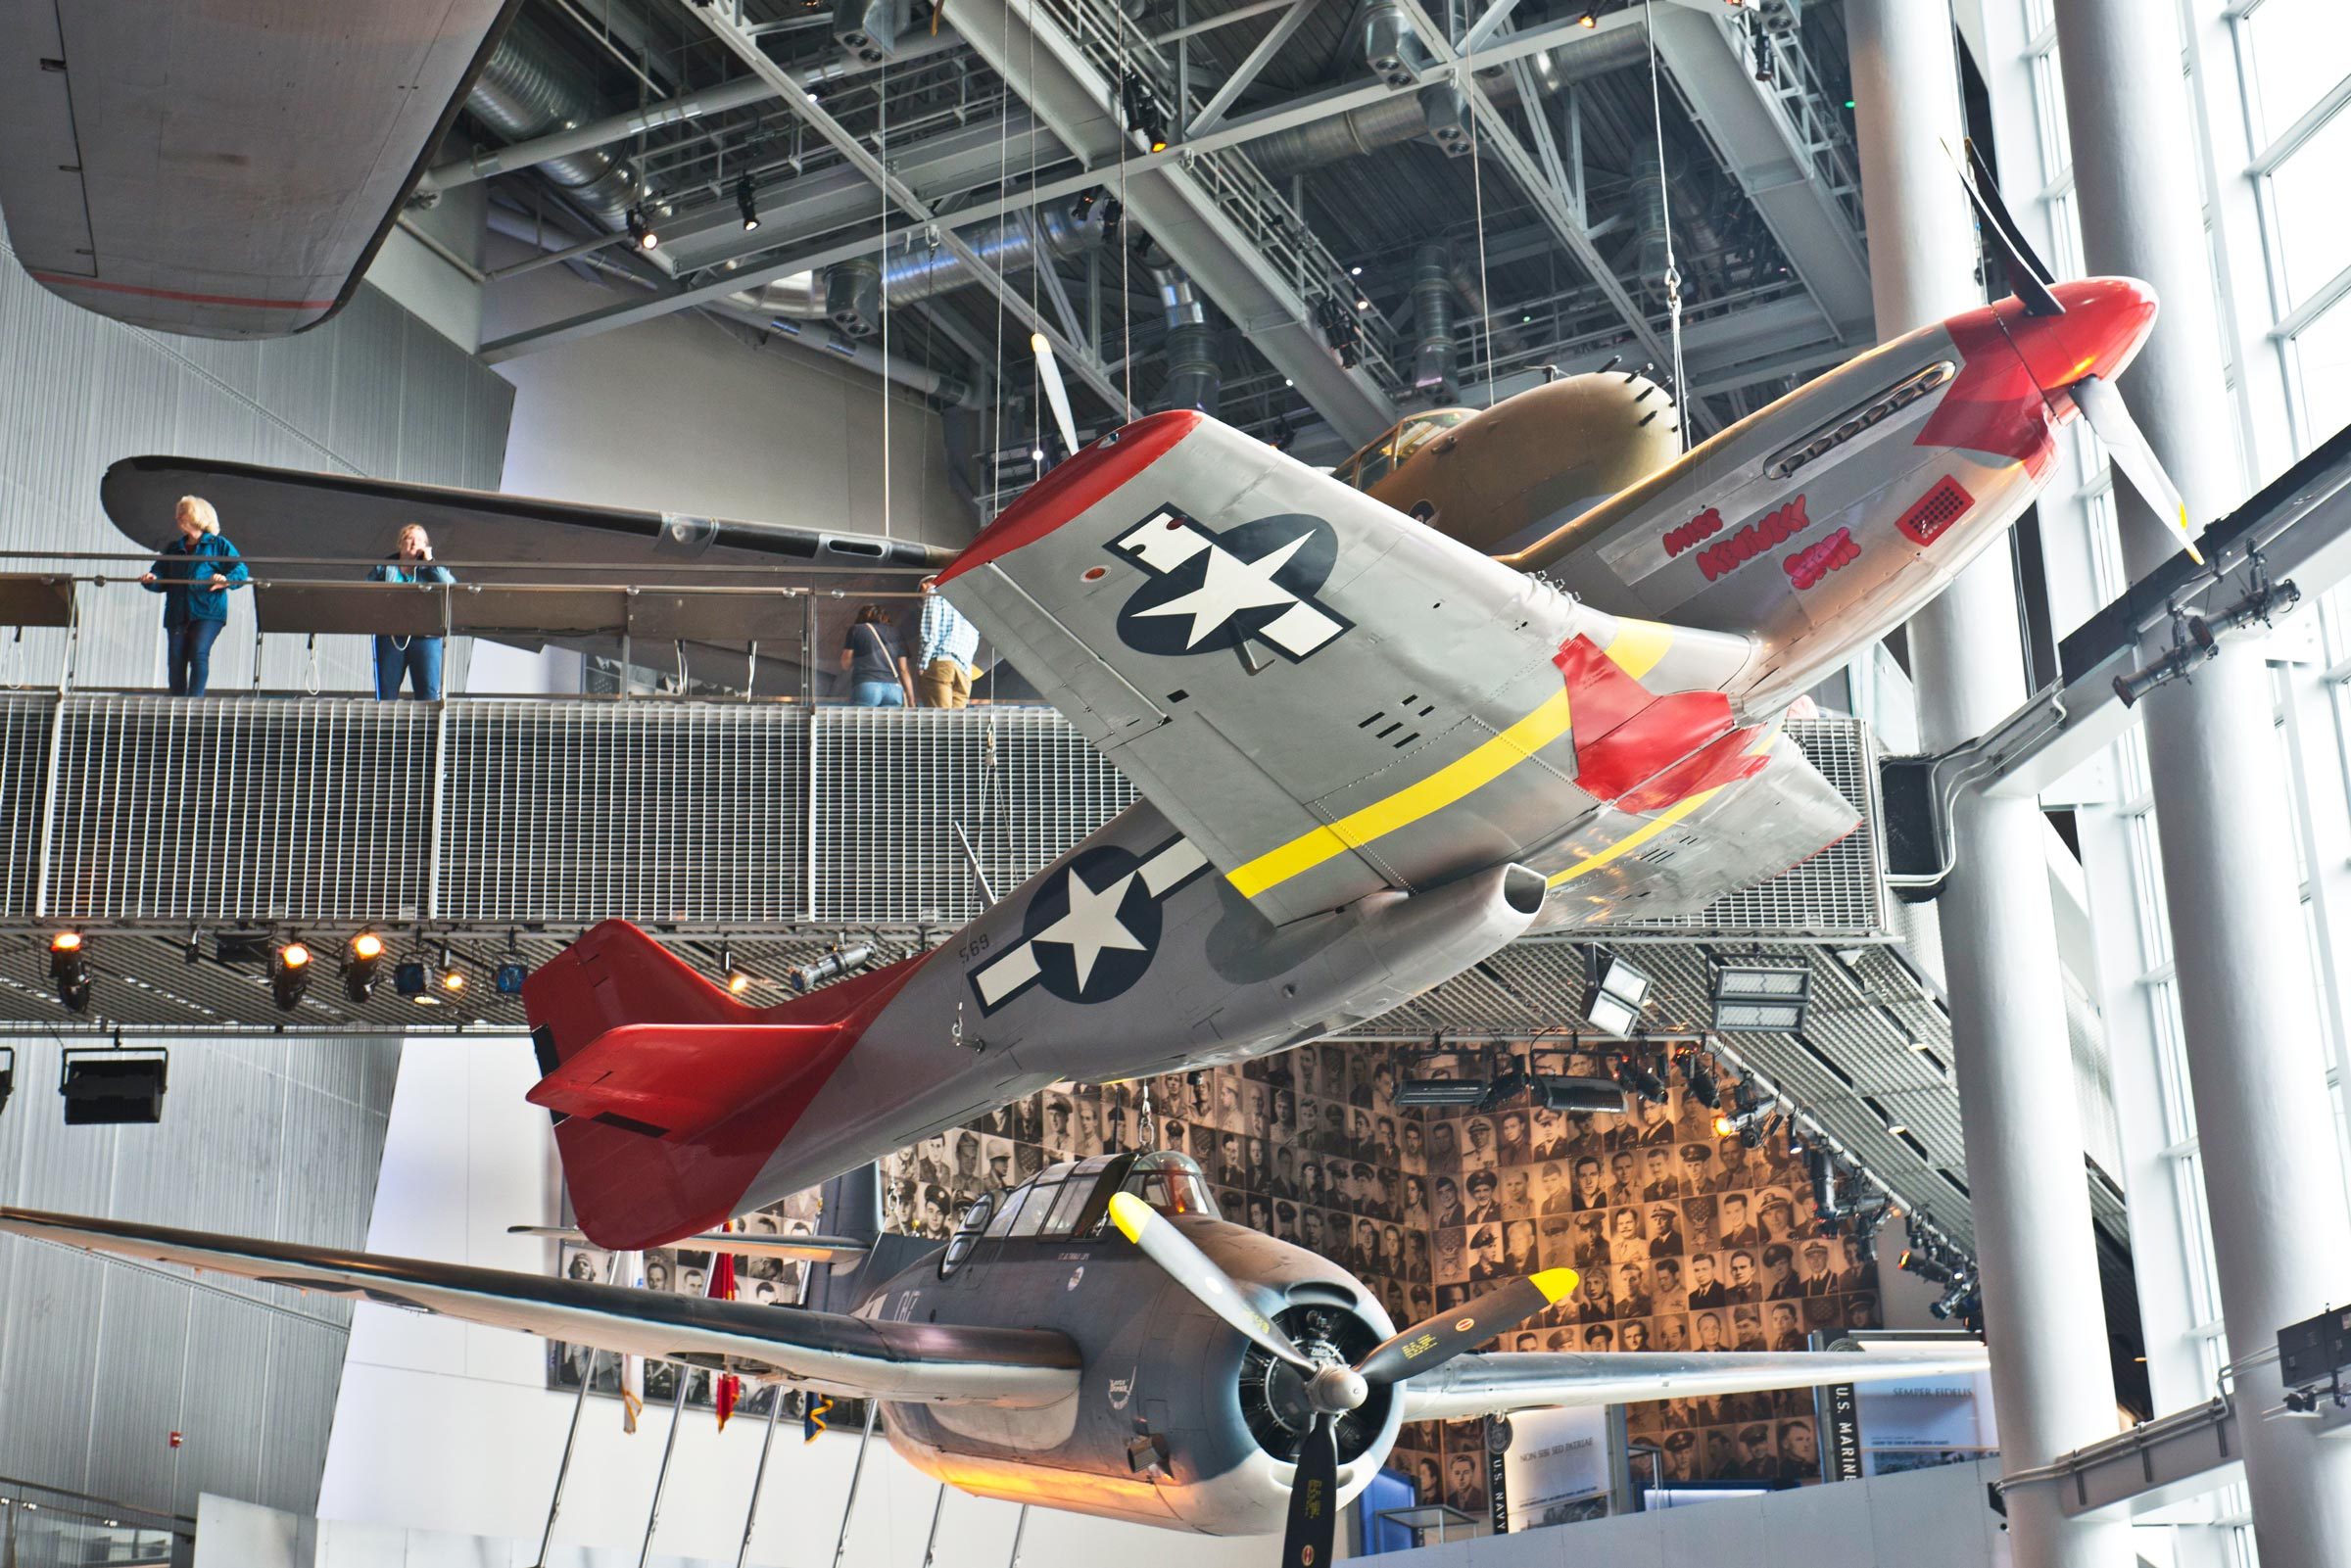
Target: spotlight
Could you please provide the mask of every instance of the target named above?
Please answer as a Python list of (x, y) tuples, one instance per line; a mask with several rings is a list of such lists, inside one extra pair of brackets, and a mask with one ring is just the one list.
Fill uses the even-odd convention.
[(740, 996), (747, 989), (751, 981), (751, 976), (746, 973), (740, 970), (733, 970), (728, 974), (726, 985), (730, 994)]
[(1534, 1103), (1543, 1109), (1556, 1112), (1622, 1114), (1626, 1108), (1624, 1087), (1618, 1082), (1608, 1078), (1537, 1074), (1531, 1078)]
[(1718, 1110), (1711, 1119), (1711, 1127), (1715, 1136), (1719, 1138), (1733, 1135), (1738, 1129), (1738, 1123), (1732, 1117)]
[(1615, 1077), (1624, 1090), (1651, 1104), (1664, 1104), (1668, 1096), (1667, 1086), (1661, 1075), (1627, 1056), (1618, 1061)]
[(271, 967), (270, 987), (274, 1003), (280, 1011), (290, 1012), (300, 1003), (310, 982), (312, 954), (299, 939), (288, 941), (276, 950)]
[(0, 1111), (4, 1111), (13, 1091), (15, 1065), (15, 1053), (13, 1047), (0, 1045)]
[(657, 234), (648, 222), (642, 207), (631, 206), (625, 215), (626, 227), (632, 239), (641, 250), (652, 251), (659, 243)]
[(1807, 1148), (1804, 1159), (1817, 1212), (1823, 1219), (1832, 1218), (1839, 1212), (1837, 1189), (1837, 1171), (1833, 1159), (1826, 1150), (1815, 1144)]
[(463, 991), (468, 983), (466, 975), (461, 970), (453, 965), (444, 968), (440, 976), (440, 984), (442, 989), (453, 996)]
[(494, 972), (494, 988), (501, 996), (520, 996), (529, 974), (528, 966), (518, 960), (509, 958), (499, 965)]
[(394, 981), (396, 993), (404, 997), (422, 998), (427, 989), (426, 966), (421, 961), (407, 961), (395, 967)]
[(1587, 29), (1597, 28), (1598, 16), (1594, 10), (1587, 9), (1579, 15), (1577, 20), (1578, 25)]
[(1640, 1015), (1652, 982), (1650, 976), (1622, 959), (1595, 950), (1594, 959), (1598, 979), (1585, 1012), (1598, 1033), (1621, 1039), (1635, 1033)]
[(61, 930), (52, 935), (49, 946), (49, 969), (60, 1002), (70, 1012), (80, 1014), (86, 1009), (90, 997), (91, 981), (86, 963), (85, 942), (82, 932), (74, 930)]
[(1156, 102), (1150, 95), (1140, 74), (1129, 72), (1123, 85), (1122, 96), (1128, 123), (1130, 129), (1141, 136), (1149, 152), (1156, 154), (1168, 148), (1167, 122)]
[(1714, 1029), (1719, 1032), (1795, 1032), (1802, 1027), (1808, 1006), (1811, 974), (1804, 960), (1751, 956), (1713, 959), (1709, 964), (1709, 995)]
[(746, 174), (737, 182), (735, 194), (744, 232), (757, 231), (761, 221), (757, 211), (755, 186), (752, 179)]
[(1682, 1056), (1681, 1065), (1684, 1078), (1690, 1092), (1702, 1106), (1711, 1109), (1719, 1108), (1721, 1101), (1719, 1084), (1710, 1065), (1701, 1053), (1693, 1051)]
[(126, 1051), (118, 1044), (110, 1049), (66, 1051), (60, 1089), (65, 1102), (66, 1125), (154, 1124), (161, 1121), (163, 1097), (168, 1087), (168, 1053), (161, 1049)]
[(346, 997), (356, 1005), (363, 1005), (369, 1000), (378, 978), (384, 952), (384, 941), (377, 932), (363, 930), (355, 934), (347, 945), (342, 970), (342, 981)]
[(796, 992), (805, 993), (831, 980), (847, 974), (861, 968), (873, 958), (873, 948), (867, 944), (857, 944), (844, 948), (838, 948), (810, 964), (795, 967), (788, 972), (788, 979)]

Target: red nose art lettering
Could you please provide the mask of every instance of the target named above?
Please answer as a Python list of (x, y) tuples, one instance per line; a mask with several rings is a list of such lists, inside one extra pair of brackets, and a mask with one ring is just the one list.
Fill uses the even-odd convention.
[(1773, 548), (1809, 526), (1804, 496), (1800, 494), (1783, 505), (1746, 525), (1731, 536), (1701, 550), (1697, 558), (1707, 581), (1714, 581)]
[(1861, 552), (1859, 546), (1852, 541), (1848, 529), (1841, 528), (1828, 537), (1787, 557), (1783, 567), (1799, 590), (1807, 590), (1817, 585), (1826, 575), (1858, 559)]
[(1669, 558), (1674, 558), (1719, 532), (1724, 525), (1718, 508), (1709, 507), (1688, 522), (1666, 532), (1662, 541)]

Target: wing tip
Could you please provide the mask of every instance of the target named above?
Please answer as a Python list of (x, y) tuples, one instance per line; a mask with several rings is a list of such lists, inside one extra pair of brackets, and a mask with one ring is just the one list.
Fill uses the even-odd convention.
[(1112, 493), (1191, 434), (1208, 416), (1195, 409), (1175, 409), (1143, 416), (1076, 454), (1032, 485), (1022, 498), (984, 528), (972, 542), (936, 575), (942, 586), (969, 571), (1042, 539)]

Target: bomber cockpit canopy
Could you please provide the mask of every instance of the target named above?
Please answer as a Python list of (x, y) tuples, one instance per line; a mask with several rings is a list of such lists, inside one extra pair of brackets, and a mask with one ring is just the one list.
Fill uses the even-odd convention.
[(1162, 1214), (1222, 1217), (1202, 1171), (1189, 1157), (1170, 1151), (1103, 1155), (1056, 1164), (998, 1198), (987, 1222), (986, 1237), (1011, 1240), (1090, 1237), (1100, 1232), (1113, 1194), (1124, 1191), (1133, 1194)]
[(1408, 416), (1377, 439), (1351, 455), (1332, 470), (1333, 477), (1354, 488), (1367, 491), (1433, 438), (1466, 420), (1475, 411), (1463, 406), (1424, 411)]

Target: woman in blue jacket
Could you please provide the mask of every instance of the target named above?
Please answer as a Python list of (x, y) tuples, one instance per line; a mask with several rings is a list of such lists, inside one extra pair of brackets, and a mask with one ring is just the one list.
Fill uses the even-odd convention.
[(164, 624), (167, 635), (169, 689), (175, 695), (202, 696), (207, 691), (210, 650), (227, 620), (226, 591), (249, 581), (250, 574), (234, 546), (219, 534), (217, 514), (210, 501), (192, 496), (180, 498), (174, 513), (180, 536), (139, 580), (149, 591), (165, 594)]
[[(378, 635), (373, 640), (377, 694), (380, 700), (397, 700), (405, 676), (414, 700), (441, 700), (444, 640), (437, 637), (394, 637)], [(395, 556), (370, 570), (369, 581), (383, 583), (455, 583), (454, 573), (435, 563), (428, 533), (420, 524), (409, 523), (400, 530)]]

